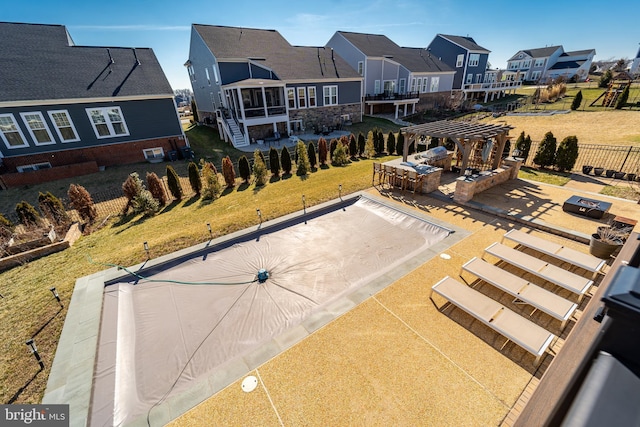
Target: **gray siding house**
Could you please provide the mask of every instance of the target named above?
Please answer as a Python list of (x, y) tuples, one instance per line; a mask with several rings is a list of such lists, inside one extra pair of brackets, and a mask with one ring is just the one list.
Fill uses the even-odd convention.
[(338, 126), (347, 121), (358, 122), (362, 120), (361, 86), (362, 78), (333, 50), (323, 47), (306, 47), (292, 46), (275, 30), (256, 29), (194, 24), (192, 27), (189, 58), (185, 64), (189, 74), (200, 121), (217, 126), (222, 137), (236, 147), (257, 143), (270, 138), (281, 137), (298, 132), (322, 129), (326, 127)]
[(393, 111), (396, 117), (413, 113), (417, 104), (428, 102), (446, 104), (450, 97), (455, 71), (424, 49), (420, 48), (401, 47), (383, 35), (337, 31), (328, 42), (326, 46), (336, 52), (364, 78), (363, 88), (365, 109), (370, 114)]
[(513, 79), (531, 82), (541, 82), (563, 76), (568, 80), (574, 77), (579, 81), (584, 81), (588, 77), (588, 73), (594, 57), (596, 53), (594, 49), (569, 52), (565, 52), (563, 46), (551, 46), (542, 48), (522, 50), (513, 55), (508, 61), (507, 66), (507, 72), (515, 76)]
[(144, 161), (159, 161), (170, 151), (178, 151), (187, 144), (179, 119), (172, 90), (152, 50), (144, 48), (100, 47), (76, 46), (64, 26), (16, 23), (0, 23), (0, 56), (3, 60), (0, 75), (0, 184), (6, 188), (97, 172), (101, 167)]

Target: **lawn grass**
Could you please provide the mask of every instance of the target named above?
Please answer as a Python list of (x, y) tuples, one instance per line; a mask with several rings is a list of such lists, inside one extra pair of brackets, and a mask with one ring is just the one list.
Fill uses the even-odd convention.
[(523, 179), (531, 180), (553, 185), (562, 186), (571, 180), (570, 173), (566, 173), (545, 169), (539, 169), (526, 167), (522, 167), (519, 172), (518, 178)]

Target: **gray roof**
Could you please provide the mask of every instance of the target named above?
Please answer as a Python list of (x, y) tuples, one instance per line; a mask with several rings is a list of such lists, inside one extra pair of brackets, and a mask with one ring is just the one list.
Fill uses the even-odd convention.
[(0, 70), (0, 102), (36, 100), (46, 100), (127, 96), (174, 95), (173, 91), (153, 51), (148, 48), (98, 47), (74, 46), (65, 26), (0, 22), (0, 56), (2, 63)]
[(587, 49), (583, 50), (573, 51), (568, 52), (564, 52), (561, 56), (585, 56), (595, 52), (595, 49)]
[(269, 68), (282, 80), (314, 80), (344, 78), (349, 79), (362, 77), (338, 55), (329, 48), (321, 47), (303, 47), (290, 45), (279, 32), (275, 30), (193, 24), (194, 28), (200, 35), (218, 61), (253, 59)]
[[(532, 58), (541, 58), (548, 57), (555, 53), (559, 49), (563, 50), (562, 46), (552, 46), (550, 47), (540, 48), (534, 49), (530, 49), (522, 50), (517, 53), (522, 52), (526, 54)], [(518, 58), (516, 58), (517, 52), (516, 54), (508, 60), (514, 60)]]
[(489, 50), (477, 44), (474, 39), (468, 36), (464, 37), (465, 36), (458, 36), (452, 35), (438, 34), (437, 36), (444, 38), (470, 51), (479, 51), (489, 53), (491, 52)]
[(386, 57), (399, 63), (412, 72), (449, 72), (454, 70), (436, 57), (431, 55), (424, 48), (401, 47), (383, 35), (337, 31), (346, 39), (368, 57)]

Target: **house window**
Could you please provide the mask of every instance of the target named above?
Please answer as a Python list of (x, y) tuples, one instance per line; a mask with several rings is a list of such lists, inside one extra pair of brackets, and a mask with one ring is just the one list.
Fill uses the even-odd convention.
[(544, 65), (544, 59), (536, 59), (534, 65), (534, 67), (543, 67)]
[(214, 76), (214, 79), (216, 84), (219, 83), (219, 78), (216, 66), (215, 67), (215, 63), (212, 67)]
[(97, 138), (104, 138), (129, 135), (129, 133), (121, 111), (120, 107), (107, 107), (105, 108), (90, 108), (86, 110)]
[(2, 114), (0, 117), (0, 135), (6, 146), (11, 149), (16, 148), (27, 147), (28, 145), (22, 132), (15, 121), (13, 114)]
[(158, 147), (154, 148), (144, 149), (143, 152), (146, 160), (163, 159), (164, 159), (164, 152), (162, 147)]
[(380, 80), (375, 80), (374, 85), (374, 94), (379, 94), (381, 91), (381, 87)]
[(406, 78), (405, 80), (404, 78), (399, 80), (399, 88), (398, 90), (400, 94), (404, 94), (406, 91)]
[(478, 54), (470, 54), (469, 57), (469, 66), (477, 66), (479, 65), (479, 61), (480, 55)]
[(522, 67), (525, 68), (530, 68), (531, 64), (531, 60), (525, 60), (527, 61), (523, 61), (523, 63)]
[(384, 81), (384, 91), (386, 95), (390, 96), (394, 94), (395, 92), (395, 80), (387, 80), (389, 81)]
[(316, 99), (316, 88), (312, 86), (307, 88), (308, 100), (308, 105), (310, 108), (315, 107), (317, 106)]
[(421, 93), (426, 93), (428, 89), (428, 78), (426, 77), (423, 78)]
[(210, 87), (211, 83), (210, 76), (208, 68), (205, 67), (205, 72), (208, 84)]
[(415, 92), (416, 90), (416, 79), (414, 78), (412, 78), (411, 83), (411, 92)]
[(324, 86), (323, 88), (324, 100), (324, 105), (326, 106), (333, 105), (337, 105), (338, 103), (338, 86)]
[(364, 63), (363, 61), (359, 61), (357, 65), (358, 69), (357, 67), (358, 74), (362, 76), (363, 74)]
[(471, 84), (473, 81), (473, 74), (469, 73), (471, 74), (467, 74), (466, 80), (466, 84)]
[(483, 75), (479, 73), (480, 74), (476, 74), (476, 82), (478, 83), (482, 83), (482, 79)]
[(191, 81), (194, 82), (196, 81), (194, 68), (193, 67), (192, 65), (189, 65), (187, 68), (189, 76)]
[(531, 80), (536, 81), (540, 78), (541, 74), (541, 71), (533, 71), (531, 75)]
[(422, 82), (422, 78), (418, 78), (416, 81), (416, 91), (419, 92), (421, 91)]
[(32, 138), (36, 145), (54, 144), (55, 142), (45, 121), (43, 115), (39, 112), (20, 113), (20, 114)]
[(456, 67), (458, 67), (458, 68), (463, 66), (464, 60), (464, 54), (459, 54), (458, 56), (457, 54)]
[(295, 97), (295, 90), (292, 88), (288, 88), (287, 91), (288, 105), (289, 109), (294, 109), (296, 108)]
[(17, 171), (21, 173), (25, 172), (41, 170), (42, 169), (50, 169), (52, 165), (48, 162), (42, 162), (44, 163), (31, 164), (29, 165), (17, 166)]
[(298, 103), (299, 108), (305, 108), (307, 107), (306, 102), (306, 91), (304, 87), (298, 87), (297, 89)]
[(54, 125), (56, 132), (58, 136), (62, 142), (69, 142), (80, 141), (76, 130), (67, 110), (55, 110), (53, 111), (48, 111), (50, 118)]
[(439, 88), (439, 77), (432, 77), (431, 80), (431, 92), (438, 92)]

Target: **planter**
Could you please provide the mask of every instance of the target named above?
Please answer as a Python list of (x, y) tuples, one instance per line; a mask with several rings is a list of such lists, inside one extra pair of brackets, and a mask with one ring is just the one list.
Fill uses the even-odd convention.
[(627, 173), (627, 180), (630, 181), (635, 181), (636, 178), (636, 174), (634, 173)]
[(588, 175), (591, 171), (594, 168), (591, 166), (585, 165), (583, 166), (582, 167), (582, 173)]
[(609, 170), (611, 169), (605, 171), (605, 173), (606, 177), (611, 178), (614, 174), (617, 171), (613, 170)]
[(614, 252), (622, 246), (622, 241), (616, 241), (616, 243), (610, 243), (601, 241), (598, 234), (595, 233), (591, 235), (589, 250), (592, 255), (597, 257), (601, 259), (609, 259)]
[(615, 172), (614, 174), (614, 178), (617, 179), (623, 179), (623, 178), (625, 175), (625, 173), (623, 172)]
[(604, 168), (596, 167), (593, 169), (594, 175), (599, 176), (604, 172)]

